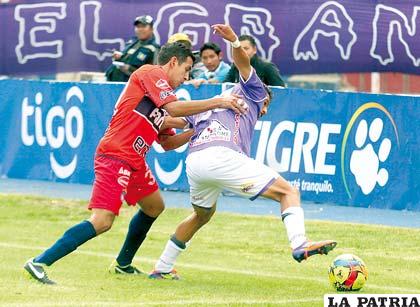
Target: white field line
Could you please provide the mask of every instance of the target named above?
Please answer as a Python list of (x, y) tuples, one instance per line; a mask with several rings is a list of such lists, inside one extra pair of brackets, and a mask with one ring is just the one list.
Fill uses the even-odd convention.
[[(163, 306), (172, 305), (195, 305), (193, 306), (202, 305), (239, 305), (237, 304), (246, 305), (255, 305), (259, 304), (266, 305), (278, 305), (291, 304), (295, 305), (298, 303), (314, 302), (318, 302), (323, 301), (323, 298), (310, 298), (306, 299), (299, 299), (269, 300), (231, 300), (233, 301), (225, 300), (178, 300), (171, 302), (168, 300), (163, 301), (145, 302), (131, 303), (133, 302), (120, 302), (104, 301), (80, 303), (80, 302), (75, 303), (67, 302), (60, 302), (51, 303), (53, 302), (37, 303), (36, 307), (71, 306), (133, 306), (154, 306), (159, 305)], [(3, 305), (1, 306), (15, 307), (34, 306), (32, 301), (32, 303), (15, 303)]]
[[(246, 270), (233, 269), (215, 266), (210, 266), (201, 264), (187, 263), (181, 263), (176, 266), (181, 267), (195, 269), (203, 271), (227, 273), (256, 276), (279, 279), (286, 279), (310, 281), (314, 282), (325, 283), (325, 279), (312, 277), (298, 276), (286, 274)], [(389, 290), (407, 293), (420, 293), (420, 288), (409, 288), (389, 286), (384, 286), (368, 283), (368, 287), (372, 289), (384, 290), (389, 292)], [(43, 251), (47, 247), (31, 246), (2, 242), (0, 242), (0, 246), (6, 248), (10, 248), (30, 250), (39, 250)], [(115, 254), (97, 252), (81, 250), (78, 250), (74, 253), (98, 257), (103, 257), (113, 259), (115, 258)], [(157, 259), (146, 258), (144, 257), (135, 257), (136, 261), (154, 264)]]

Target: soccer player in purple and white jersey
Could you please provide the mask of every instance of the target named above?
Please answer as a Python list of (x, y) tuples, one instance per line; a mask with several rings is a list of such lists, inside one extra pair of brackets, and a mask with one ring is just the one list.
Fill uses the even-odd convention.
[(308, 241), (305, 233), (304, 216), (303, 210), (300, 205), (300, 196), (298, 190), (294, 188), (275, 171), (263, 164), (249, 157), (252, 137), (257, 119), (266, 113), (271, 97), (269, 89), (263, 84), (250, 64), (250, 60), (241, 46), (235, 33), (229, 25), (218, 24), (213, 26), (214, 31), (232, 44), (232, 53), (234, 62), (240, 73), (240, 83), (234, 86), (229, 93), (237, 95), (242, 101), (242, 106), (248, 111), (240, 116), (229, 110), (217, 109), (178, 120), (178, 128), (187, 124), (195, 130), (190, 142), (188, 156), (186, 160), (186, 168), (190, 189), (190, 199), (195, 211), (179, 224), (175, 232), (167, 243), (165, 248), (153, 271), (148, 277), (155, 279), (179, 279), (174, 267), (176, 259), (199, 229), (209, 221), (216, 209), (216, 203), (219, 195), (224, 189), (239, 195), (245, 196), (253, 200), (260, 196), (269, 198), (280, 203), (282, 219), (286, 228), (294, 259), (299, 262), (315, 254), (326, 254), (336, 246), (336, 242), (331, 240), (316, 242)]

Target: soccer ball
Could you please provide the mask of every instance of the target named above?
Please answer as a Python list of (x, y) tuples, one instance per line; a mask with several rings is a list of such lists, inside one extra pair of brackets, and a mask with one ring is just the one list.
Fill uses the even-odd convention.
[(354, 255), (350, 254), (343, 254), (334, 259), (329, 269), (329, 278), (330, 282), (334, 288), (338, 291), (357, 291), (361, 289), (364, 285), (367, 279), (368, 275), (367, 268), (362, 259)]

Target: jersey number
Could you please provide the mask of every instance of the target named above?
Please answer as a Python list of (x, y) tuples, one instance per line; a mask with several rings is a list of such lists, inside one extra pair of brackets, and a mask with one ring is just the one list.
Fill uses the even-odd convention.
[(141, 156), (144, 157), (147, 152), (149, 151), (150, 147), (151, 146), (148, 146), (142, 137), (138, 136), (133, 144), (133, 147), (136, 152)]

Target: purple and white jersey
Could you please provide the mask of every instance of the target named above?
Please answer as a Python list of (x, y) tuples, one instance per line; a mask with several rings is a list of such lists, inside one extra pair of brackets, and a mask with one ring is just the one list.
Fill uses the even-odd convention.
[(254, 131), (254, 127), (267, 95), (267, 93), (261, 81), (257, 75), (253, 68), (247, 81), (240, 78), (240, 83), (235, 85), (234, 87), (223, 92), (221, 95), (238, 94), (245, 104), (247, 111), (243, 114), (236, 114), (234, 111), (225, 109), (216, 109), (191, 116), (185, 118), (195, 131), (189, 143), (189, 151), (190, 153), (214, 146), (224, 146), (249, 156), (251, 143)]

